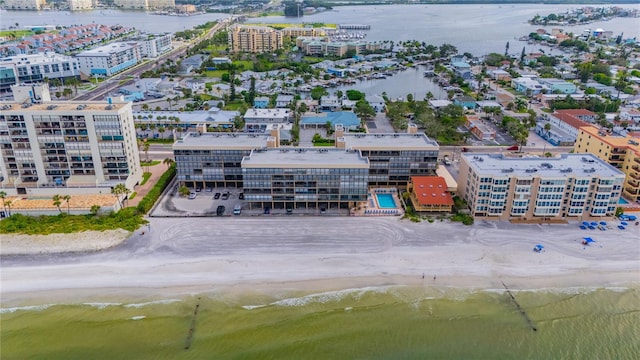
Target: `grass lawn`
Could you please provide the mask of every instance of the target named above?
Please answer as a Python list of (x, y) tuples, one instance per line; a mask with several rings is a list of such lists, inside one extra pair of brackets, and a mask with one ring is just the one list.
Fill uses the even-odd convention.
[(153, 166), (157, 165), (161, 163), (162, 162), (158, 160), (154, 160), (152, 161), (148, 161), (150, 162), (145, 161), (141, 161), (141, 166)]
[(324, 142), (320, 143), (313, 143), (313, 146), (316, 147), (334, 147), (335, 145), (335, 143), (327, 143)]
[(221, 78), (222, 74), (229, 72), (226, 70), (209, 70), (203, 72), (206, 77), (211, 78)]
[(5, 37), (19, 39), (22, 37), (29, 36), (35, 34), (33, 31), (29, 30), (4, 30), (0, 31), (0, 37)]
[(131, 200), (135, 198), (137, 194), (137, 192), (133, 192), (129, 197), (129, 200)]
[(225, 104), (224, 109), (224, 110), (235, 111), (240, 109), (243, 104), (242, 102), (238, 102), (236, 103), (229, 103)]
[(243, 66), (242, 71), (251, 70), (253, 70), (253, 63), (252, 61), (244, 60), (240, 60), (238, 61), (234, 61), (233, 64), (237, 66), (241, 65)]
[(306, 57), (303, 57), (303, 61), (312, 64), (317, 63), (322, 61), (326, 59), (323, 58), (315, 57), (308, 56), (304, 56)]
[(142, 182), (141, 180), (140, 186), (144, 185), (149, 179), (150, 178), (152, 174), (149, 172), (144, 172)]

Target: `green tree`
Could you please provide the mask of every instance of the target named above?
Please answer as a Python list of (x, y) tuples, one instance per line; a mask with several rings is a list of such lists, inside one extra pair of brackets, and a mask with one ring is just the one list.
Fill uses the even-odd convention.
[(92, 205), (90, 209), (90, 212), (92, 216), (97, 216), (101, 208), (101, 206), (99, 205)]
[(364, 99), (360, 99), (362, 100), (357, 101), (354, 111), (359, 117), (365, 120), (371, 118), (375, 115), (375, 111), (371, 105)]
[(60, 206), (62, 203), (62, 197), (58, 194), (56, 194), (52, 196), (53, 205), (57, 207), (60, 213), (62, 213)]
[(167, 168), (169, 168), (176, 162), (172, 159), (170, 158), (166, 158), (163, 160), (163, 164), (167, 165)]
[(0, 199), (2, 199), (3, 211), (7, 212), (6, 211), (6, 201), (7, 193), (4, 191), (0, 191)]
[(115, 185), (111, 190), (111, 192), (120, 204), (122, 208), (123, 206), (124, 208), (124, 198), (125, 200), (130, 192), (130, 190), (122, 183)]
[(66, 195), (61, 198), (66, 202), (67, 206), (67, 211), (68, 209), (67, 213), (70, 214), (70, 201), (71, 197), (70, 195)]
[(189, 196), (190, 192), (190, 190), (187, 186), (183, 185), (181, 186), (180, 186), (178, 191), (179, 191), (180, 196), (186, 197)]
[(311, 90), (311, 95), (312, 99), (316, 100), (320, 100), (321, 97), (324, 96), (328, 95), (328, 93), (326, 89), (320, 86), (317, 86)]

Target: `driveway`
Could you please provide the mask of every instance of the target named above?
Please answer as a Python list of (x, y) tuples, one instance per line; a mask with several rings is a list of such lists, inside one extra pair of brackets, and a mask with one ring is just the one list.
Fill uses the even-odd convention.
[(371, 122), (375, 123), (375, 127), (368, 127), (370, 133), (396, 133), (390, 122), (387, 118), (385, 113), (377, 113), (375, 117), (371, 120), (366, 122), (368, 124)]

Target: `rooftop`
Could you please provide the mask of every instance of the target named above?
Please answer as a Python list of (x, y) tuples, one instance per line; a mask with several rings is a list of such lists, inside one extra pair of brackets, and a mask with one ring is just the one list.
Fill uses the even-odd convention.
[(578, 118), (573, 115), (564, 113), (555, 113), (550, 115), (556, 118), (572, 127), (576, 129), (578, 129), (583, 126), (587, 126), (590, 124)]
[(261, 168), (265, 167), (294, 168), (369, 168), (369, 163), (368, 159), (361, 157), (358, 151), (347, 151), (339, 149), (323, 148), (280, 148), (276, 149), (261, 149), (252, 151), (251, 155), (243, 158), (242, 165), (243, 168)]
[(206, 133), (202, 134), (195, 132), (188, 132), (183, 138), (176, 141), (173, 145), (173, 150), (190, 150), (194, 149), (209, 150), (215, 149), (232, 150), (251, 150), (266, 147), (269, 134), (230, 133)]
[(439, 150), (439, 145), (435, 141), (429, 138), (424, 134), (393, 133), (389, 134), (375, 134), (353, 133), (345, 133), (343, 137), (345, 144), (345, 148), (350, 148), (362, 150), (374, 149), (379, 150)]
[[(46, 112), (59, 112), (82, 111), (117, 111), (129, 105), (129, 102), (120, 102), (114, 101), (110, 104), (104, 101), (53, 101), (36, 104), (9, 102), (0, 102), (0, 108), (1, 112), (14, 111), (22, 113), (28, 112), (31, 113), (39, 111)], [(109, 110), (108, 107), (112, 107)]]
[(473, 170), (480, 175), (489, 175), (509, 177), (514, 176), (521, 178), (524, 177), (542, 177), (557, 178), (580, 177), (610, 177), (617, 176), (624, 177), (624, 174), (617, 169), (592, 154), (562, 154), (561, 157), (550, 158), (528, 157), (507, 157), (497, 154), (486, 154), (474, 153), (472, 154), (462, 154), (463, 160), (468, 163)]
[(412, 176), (411, 178), (413, 185), (413, 191), (420, 205), (453, 205), (454, 203), (446, 182), (444, 178), (439, 176)]
[(305, 125), (313, 124), (322, 125), (326, 124), (327, 122), (331, 122), (333, 128), (336, 124), (340, 124), (347, 128), (358, 126), (360, 125), (360, 120), (355, 113), (346, 111), (341, 111), (337, 112), (326, 112), (315, 114), (317, 113), (308, 113), (300, 119), (300, 124)]
[(135, 48), (137, 46), (136, 43), (132, 43), (132, 44), (120, 42), (116, 42), (82, 52), (75, 56), (109, 56), (109, 55)]
[(615, 148), (631, 148), (636, 154), (640, 154), (640, 137), (634, 136), (630, 134), (625, 137), (621, 136), (605, 134), (595, 127), (591, 126), (580, 127), (580, 130), (585, 132), (594, 137), (597, 138)]
[(246, 118), (254, 119), (259, 118), (281, 118), (290, 117), (291, 113), (290, 109), (281, 108), (273, 109), (259, 109), (253, 108), (247, 110), (244, 116)]
[[(152, 117), (150, 121), (155, 122), (168, 122), (167, 118), (170, 117), (178, 118), (181, 123), (206, 123), (227, 124), (231, 124), (234, 122), (234, 118), (239, 115), (238, 111), (219, 110), (218, 108), (207, 111), (180, 112), (178, 111), (157, 111), (133, 112), (135, 121), (140, 121), (137, 115), (142, 115), (144, 120), (148, 122), (150, 117)], [(162, 116), (167, 117), (162, 120), (157, 120), (158, 116)]]

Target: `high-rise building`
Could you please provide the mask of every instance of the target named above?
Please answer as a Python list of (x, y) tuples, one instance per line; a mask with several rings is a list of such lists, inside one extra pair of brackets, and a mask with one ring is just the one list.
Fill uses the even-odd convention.
[(462, 155), (458, 180), (458, 193), (468, 204), (474, 217), (486, 219), (521, 221), (539, 221), (576, 220), (611, 217), (615, 214), (624, 179), (624, 174), (602, 160), (591, 154), (564, 154), (560, 157), (550, 158), (531, 158), (507, 157), (497, 154), (466, 153)]
[(626, 175), (623, 187), (622, 196), (628, 200), (636, 203), (640, 198), (640, 137), (634, 137), (630, 135), (622, 136), (612, 135), (604, 132), (592, 126), (585, 126), (580, 128), (574, 148), (574, 153), (589, 153), (594, 155), (620, 170)]
[[(0, 172), (4, 175), (1, 182), (4, 189), (16, 189), (18, 194), (48, 194), (58, 188), (95, 188), (107, 194), (115, 184), (123, 183), (130, 189), (142, 180), (142, 174), (131, 107), (131, 103), (114, 101), (104, 102), (74, 101), (43, 101), (33, 97), (22, 102), (0, 102)], [(16, 94), (33, 92), (21, 92), (16, 88)]]
[(131, 9), (154, 10), (164, 10), (171, 9), (175, 8), (175, 0), (115, 0), (115, 5), (120, 8), (125, 9)]
[(39, 10), (43, 9), (46, 5), (46, 0), (5, 0), (5, 8), (12, 10)]
[(282, 48), (283, 44), (283, 37), (281, 32), (270, 27), (258, 26), (248, 26), (236, 24), (229, 28), (228, 35), (229, 48), (230, 48), (232, 52), (247, 52), (256, 53), (271, 52)]
[(70, 11), (86, 10), (93, 9), (94, 7), (93, 0), (68, 0), (68, 4)]

